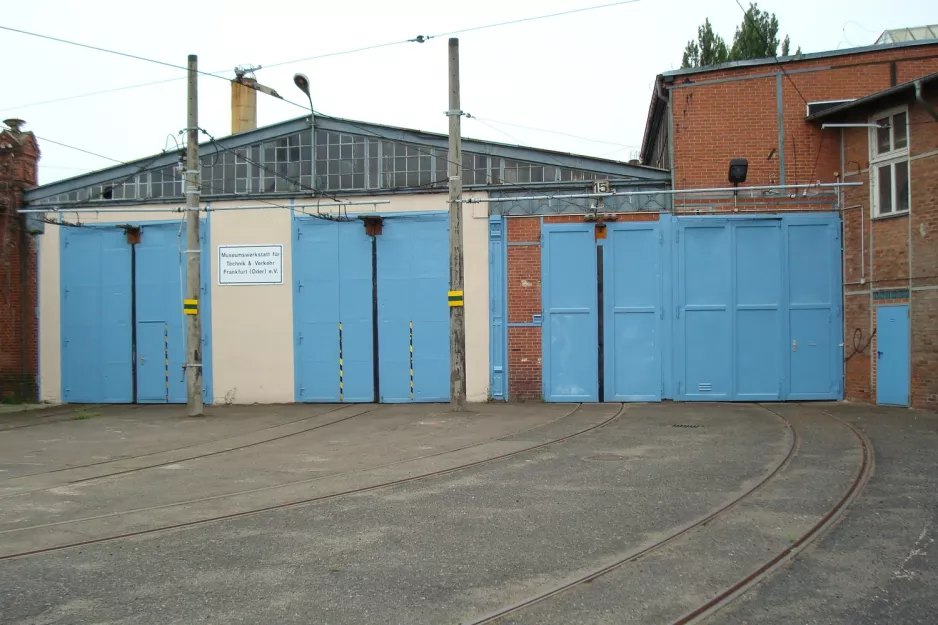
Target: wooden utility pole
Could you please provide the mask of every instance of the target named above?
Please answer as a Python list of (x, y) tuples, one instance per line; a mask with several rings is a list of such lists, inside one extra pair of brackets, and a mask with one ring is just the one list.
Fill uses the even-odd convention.
[(466, 396), (465, 321), (465, 309), (463, 305), (463, 248), (462, 225), (462, 170), (461, 123), (459, 65), (459, 38), (450, 38), (448, 47), (449, 63), (449, 141), (448, 152), (450, 272), (450, 290), (448, 299), (450, 312), (451, 406), (454, 411), (465, 410)]
[(201, 320), (201, 309), (199, 300), (200, 286), (200, 224), (199, 217), (200, 191), (198, 141), (199, 137), (198, 116), (198, 99), (197, 92), (198, 84), (197, 55), (188, 55), (188, 66), (187, 140), (185, 182), (186, 188), (186, 293), (183, 307), (187, 320), (187, 348), (186, 367), (188, 416), (192, 417), (201, 416), (203, 412), (202, 385)]

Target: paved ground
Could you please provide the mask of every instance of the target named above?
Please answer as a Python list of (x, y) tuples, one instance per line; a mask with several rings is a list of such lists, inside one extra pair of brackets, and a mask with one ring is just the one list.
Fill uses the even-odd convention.
[[(783, 405), (647, 404), (475, 406), (473, 412), (456, 416), (440, 406), (292, 406), (215, 408), (203, 419), (186, 419), (180, 407), (51, 408), (31, 414), (0, 414), (0, 623), (471, 623), (620, 562), (607, 574), (504, 616), (499, 623), (667, 623), (676, 620), (756, 569), (811, 528), (838, 501), (856, 478), (862, 454), (848, 422), (866, 431), (876, 449), (876, 473), (842, 522), (789, 565), (710, 619), (730, 623), (934, 622), (936, 570), (930, 553), (936, 520), (934, 453), (938, 439), (938, 417), (917, 412), (829, 404)], [(734, 502), (726, 511), (634, 561), (630, 557)]]

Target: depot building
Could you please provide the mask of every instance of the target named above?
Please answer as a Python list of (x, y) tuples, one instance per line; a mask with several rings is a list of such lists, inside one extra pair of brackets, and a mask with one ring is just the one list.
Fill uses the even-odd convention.
[[(446, 136), (317, 115), (313, 130), (308, 117), (240, 133), (201, 145), (201, 291), (197, 302), (184, 303), (187, 253), (182, 153), (166, 153), (28, 190), (24, 209), (39, 248), (39, 387), (42, 401), (73, 403), (185, 403), (186, 312), (201, 314), (204, 402), (209, 403), (359, 402), (445, 402), (449, 400), (449, 255)], [(463, 140), (464, 297), (467, 339), (468, 400), (507, 399), (508, 289), (510, 242), (506, 243), (506, 220), (582, 219), (596, 201), (587, 197), (548, 201), (523, 198), (590, 194), (597, 180), (618, 190), (664, 190), (670, 177), (666, 171), (626, 163), (480, 141)], [(642, 209), (639, 201), (609, 208), (616, 212)]]

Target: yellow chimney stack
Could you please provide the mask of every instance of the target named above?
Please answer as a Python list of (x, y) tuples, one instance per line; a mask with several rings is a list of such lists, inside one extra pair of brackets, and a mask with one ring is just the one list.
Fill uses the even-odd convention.
[(257, 129), (257, 99), (256, 80), (239, 75), (239, 78), (231, 81), (231, 133), (236, 134)]

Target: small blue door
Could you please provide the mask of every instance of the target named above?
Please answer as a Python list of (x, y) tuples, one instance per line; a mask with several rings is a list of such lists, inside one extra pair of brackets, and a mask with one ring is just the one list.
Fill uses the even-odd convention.
[(786, 220), (789, 333), (787, 346), (790, 359), (788, 400), (827, 400), (839, 398), (843, 368), (840, 348), (841, 324), (839, 302), (841, 289), (839, 239), (840, 225), (834, 220), (821, 221), (801, 216), (794, 216)]
[(905, 406), (909, 406), (910, 366), (908, 305), (883, 305), (877, 307), (876, 332), (876, 358), (877, 380), (876, 395), (878, 404)]
[(372, 238), (366, 235), (362, 222), (334, 222), (304, 219), (297, 222), (293, 254), (296, 400), (302, 402), (374, 402), (374, 364), (372, 288)]
[(133, 389), (131, 248), (122, 229), (88, 227), (84, 228), (62, 228), (60, 241), (61, 251), (61, 312), (62, 384), (63, 400), (67, 403), (133, 403)]
[(377, 282), (379, 378), (381, 402), (390, 403), (418, 402), (447, 402), (450, 398), (450, 329), (447, 296), (449, 285), (449, 240), (447, 215), (396, 216), (385, 219), (382, 234), (377, 236)]
[(544, 399), (554, 402), (598, 402), (598, 367), (597, 252), (594, 224), (549, 224), (542, 227), (542, 268), (543, 320), (542, 339)]
[(662, 276), (661, 271), (663, 242), (657, 222), (610, 224), (603, 248), (604, 401), (661, 401), (661, 369), (660, 358), (662, 346), (661, 311)]

